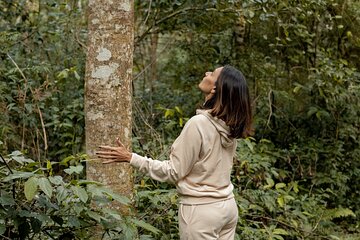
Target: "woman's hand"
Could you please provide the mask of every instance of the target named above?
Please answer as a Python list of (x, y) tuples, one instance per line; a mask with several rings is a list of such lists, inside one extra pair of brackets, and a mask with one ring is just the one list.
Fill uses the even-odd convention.
[(130, 162), (132, 155), (132, 153), (128, 151), (122, 143), (121, 143), (119, 139), (117, 139), (116, 142), (118, 146), (119, 147), (103, 146), (99, 146), (100, 150), (96, 152), (97, 157), (100, 158), (103, 162), (105, 164), (116, 162)]

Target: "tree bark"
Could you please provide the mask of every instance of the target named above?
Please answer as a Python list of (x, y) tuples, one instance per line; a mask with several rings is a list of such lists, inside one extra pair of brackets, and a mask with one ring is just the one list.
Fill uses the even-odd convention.
[[(95, 152), (100, 145), (115, 145), (115, 141), (117, 137), (129, 148), (131, 147), (131, 135), (132, 131), (131, 127), (132, 117), (132, 91), (131, 86), (133, 59), (133, 46), (134, 34), (133, 27), (134, 7), (133, 0), (89, 0), (88, 11), (88, 47), (85, 78), (85, 117), (86, 139), (86, 152), (92, 159), (96, 159)], [(133, 184), (132, 169), (128, 163), (115, 163), (104, 165), (99, 162), (92, 161), (87, 163), (87, 179), (98, 181), (108, 186), (115, 192), (132, 198)], [(120, 209), (124, 209), (120, 206), (115, 204), (111, 208)]]

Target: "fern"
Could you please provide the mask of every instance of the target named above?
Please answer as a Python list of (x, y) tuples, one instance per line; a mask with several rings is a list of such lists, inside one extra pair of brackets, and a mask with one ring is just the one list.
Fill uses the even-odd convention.
[(330, 221), (334, 219), (335, 218), (347, 217), (351, 216), (352, 217), (356, 217), (355, 213), (351, 210), (348, 208), (336, 208), (332, 209), (326, 209), (323, 215), (322, 219), (325, 220), (330, 220)]

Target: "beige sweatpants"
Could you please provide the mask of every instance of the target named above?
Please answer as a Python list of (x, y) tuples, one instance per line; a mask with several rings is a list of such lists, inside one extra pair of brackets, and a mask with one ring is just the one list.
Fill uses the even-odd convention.
[(238, 210), (234, 198), (209, 204), (191, 205), (180, 204), (179, 209), (179, 224), (180, 240), (232, 240), (234, 239), (238, 216)]

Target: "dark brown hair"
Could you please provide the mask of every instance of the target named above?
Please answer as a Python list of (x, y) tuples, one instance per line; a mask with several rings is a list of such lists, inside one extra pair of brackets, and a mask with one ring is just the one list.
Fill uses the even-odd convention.
[(204, 108), (211, 109), (210, 113), (215, 117), (222, 119), (230, 128), (230, 136), (234, 138), (244, 138), (252, 134), (252, 116), (251, 103), (249, 91), (245, 78), (241, 72), (232, 66), (226, 65), (222, 69), (218, 78), (215, 84), (216, 88), (216, 94), (204, 104)]

